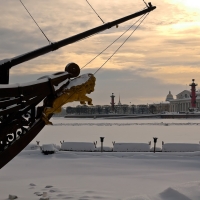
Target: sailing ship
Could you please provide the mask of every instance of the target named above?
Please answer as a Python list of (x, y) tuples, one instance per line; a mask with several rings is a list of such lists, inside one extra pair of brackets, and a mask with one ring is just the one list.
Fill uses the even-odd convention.
[[(30, 143), (45, 126), (51, 122), (49, 120), (55, 112), (59, 112), (62, 105), (70, 101), (79, 101), (84, 104), (86, 100), (91, 106), (92, 100), (85, 95), (94, 91), (95, 79), (92, 73), (80, 76), (80, 67), (75, 63), (70, 63), (66, 66), (64, 71), (53, 74), (49, 76), (42, 77), (34, 82), (21, 84), (9, 84), (9, 72), (13, 67), (22, 63), (56, 50), (67, 45), (71, 44), (95, 34), (119, 25), (129, 20), (153, 11), (153, 10), (157, 8), (150, 3), (148, 3), (147, 7), (141, 11), (132, 14), (86, 31), (65, 39), (59, 41), (19, 56), (9, 59), (0, 60), (0, 169), (10, 161)], [(38, 106), (38, 104), (43, 101), (43, 106)]]

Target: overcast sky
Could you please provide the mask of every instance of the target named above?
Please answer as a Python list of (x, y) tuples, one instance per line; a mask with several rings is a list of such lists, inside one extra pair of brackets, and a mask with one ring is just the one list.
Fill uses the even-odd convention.
[[(95, 75), (97, 80), (95, 90), (90, 96), (93, 100), (94, 105), (101, 104), (109, 104), (111, 92), (115, 94), (117, 103), (120, 95), (122, 104), (143, 104), (160, 102), (165, 101), (166, 96), (170, 90), (174, 96), (185, 89), (190, 89), (191, 79), (195, 78), (200, 85), (200, 0), (152, 0), (152, 4), (158, 8), (150, 13), (146, 19), (139, 28), (113, 58)], [(83, 66), (112, 42), (137, 20), (135, 19), (120, 25), (118, 29), (114, 28), (108, 30), (89, 38), (63, 48), (14, 67), (10, 72), (10, 83), (19, 83), (33, 81), (45, 74), (51, 74), (59, 71), (63, 71), (66, 65), (71, 62), (75, 62), (81, 67)], [(102, 24), (100, 20), (88, 5), (85, 0), (73, 1), (75, 0), (23, 0), (23, 2), (29, 10), (50, 40), (54, 42)], [(49, 44), (27, 13), (18, 0), (0, 0), (1, 13), (0, 24), (0, 60), (7, 58), (11, 58)], [(143, 9), (146, 6), (142, 0), (90, 0), (90, 2), (104, 21), (107, 22), (120, 18)], [(129, 32), (97, 59), (80, 72), (81, 74), (88, 73), (94, 73), (126, 38), (131, 33)]]

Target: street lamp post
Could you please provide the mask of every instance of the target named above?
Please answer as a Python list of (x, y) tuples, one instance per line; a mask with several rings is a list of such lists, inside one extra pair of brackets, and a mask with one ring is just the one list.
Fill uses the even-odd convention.
[(103, 147), (104, 137), (100, 137), (101, 147), (101, 152), (103, 152)]
[(157, 139), (157, 137), (153, 137), (154, 141), (154, 154), (156, 150), (156, 145), (158, 137)]

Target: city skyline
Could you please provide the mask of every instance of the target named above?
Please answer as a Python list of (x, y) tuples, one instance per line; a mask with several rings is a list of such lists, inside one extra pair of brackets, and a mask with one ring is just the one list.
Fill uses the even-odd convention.
[[(114, 57), (95, 75), (97, 79), (96, 84), (95, 91), (89, 95), (93, 100), (94, 105), (102, 105), (107, 104), (109, 97), (112, 92), (116, 95), (120, 94), (122, 103), (143, 104), (164, 101), (169, 89), (174, 96), (184, 89), (190, 90), (189, 85), (193, 77), (199, 83), (198, 76), (200, 75), (199, 62), (199, 32), (200, 2), (193, 0), (163, 0), (162, 2), (158, 0), (151, 0), (152, 4), (157, 7), (147, 18), (133, 35)], [(75, 62), (81, 67), (83, 66), (112, 42), (138, 19), (135, 19), (122, 24), (117, 28), (110, 29), (87, 39), (60, 49), (59, 50), (17, 66), (10, 70), (10, 83), (20, 83), (33, 81), (44, 75), (53, 73), (64, 70), (66, 64), (70, 62)], [(23, 2), (50, 40), (54, 42), (102, 24), (102, 23), (85, 1), (81, 1), (75, 2), (71, 0), (66, 1), (62, 0), (55, 1), (50, 0), (47, 5), (45, 1), (37, 1), (37, 3), (28, 0), (24, 0)], [(2, 10), (0, 22), (1, 45), (0, 54), (0, 60), (17, 56), (41, 47), (48, 44), (48, 43), (22, 6), (19, 1), (14, 1), (9, 0), (0, 2)], [(128, 0), (113, 2), (94, 0), (91, 3), (105, 22), (111, 21), (138, 11), (144, 8), (146, 4), (141, 0), (134, 1)], [(80, 72), (82, 73), (94, 73), (107, 59), (124, 40), (128, 37), (129, 32), (103, 54), (93, 62)]]

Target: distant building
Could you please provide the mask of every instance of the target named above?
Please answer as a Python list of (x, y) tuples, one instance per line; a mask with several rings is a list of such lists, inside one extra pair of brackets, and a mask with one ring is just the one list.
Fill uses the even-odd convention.
[(200, 92), (198, 91), (196, 91), (196, 87), (198, 84), (194, 83), (195, 79), (192, 79), (192, 83), (188, 85), (191, 86), (191, 91), (187, 90), (185, 90), (176, 95), (176, 99), (170, 100), (170, 111), (173, 112), (185, 112), (189, 111), (190, 108), (194, 109), (194, 108), (198, 110), (200, 106)]
[(118, 106), (121, 106), (122, 105), (120, 100), (120, 96), (119, 94), (119, 99)]
[(167, 102), (163, 102), (157, 103), (149, 104), (149, 109), (150, 113), (154, 114), (157, 113), (169, 112), (170, 110), (170, 102), (169, 102), (165, 101)]
[(139, 104), (141, 105), (137, 105), (137, 113), (140, 114), (148, 114), (149, 112), (149, 106), (145, 104)]
[(169, 94), (167, 96), (165, 102), (166, 100), (166, 102), (174, 99), (172, 93), (171, 95), (171, 91), (169, 91)]
[[(191, 109), (191, 99), (190, 94), (192, 93), (188, 90), (185, 90), (176, 95), (176, 99), (171, 100), (169, 101), (170, 103), (170, 112), (187, 112), (190, 107)], [(197, 95), (196, 100), (196, 107), (199, 108), (200, 106), (200, 92), (197, 92), (196, 95)]]

